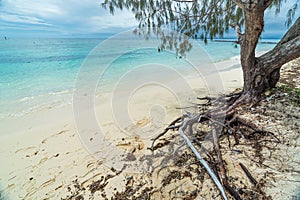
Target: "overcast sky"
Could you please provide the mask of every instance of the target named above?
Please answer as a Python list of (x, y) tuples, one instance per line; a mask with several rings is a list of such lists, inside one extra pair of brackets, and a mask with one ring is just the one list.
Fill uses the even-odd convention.
[[(132, 14), (128, 11), (116, 12), (115, 16), (110, 15), (109, 12), (101, 8), (100, 3), (103, 1), (95, 0), (0, 0), (0, 37), (6, 36), (9, 37), (90, 37), (96, 37), (104, 33), (116, 33), (136, 26), (137, 24)], [(288, 3), (283, 6), (280, 14), (276, 16), (274, 11), (267, 11), (265, 19), (265, 29), (264, 38), (277, 38), (282, 36), (286, 30), (284, 25), (286, 12), (291, 5), (292, 0), (289, 0)], [(299, 8), (295, 16), (299, 16)], [(231, 38), (232, 35), (226, 36)]]

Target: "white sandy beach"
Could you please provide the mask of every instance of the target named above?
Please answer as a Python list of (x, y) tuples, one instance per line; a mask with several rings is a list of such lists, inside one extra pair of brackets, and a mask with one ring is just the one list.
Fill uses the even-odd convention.
[[(72, 105), (68, 105), (60, 108), (51, 108), (28, 114), (21, 117), (12, 117), (0, 122), (0, 131), (8, 133), (1, 138), (0, 145), (1, 171), (0, 169), (0, 189), (2, 197), (9, 199), (63, 199), (74, 198), (79, 195), (96, 199), (104, 199), (100, 192), (96, 192), (91, 196), (90, 189), (83, 193), (82, 188), (90, 188), (91, 184), (108, 176), (109, 174), (114, 175), (115, 171), (109, 163), (104, 160), (97, 160), (80, 140), (74, 118)], [(147, 148), (151, 143), (149, 135), (142, 135), (154, 129), (149, 129), (144, 132), (138, 132), (143, 128), (156, 125), (161, 129), (175, 118), (180, 115), (181, 110), (175, 109), (178, 105), (175, 101), (170, 101), (172, 94), (165, 91), (149, 87), (134, 94), (131, 98), (128, 106), (130, 109), (131, 118), (135, 124), (125, 127), (125, 133), (120, 130), (114, 123), (114, 117), (111, 112), (111, 104), (105, 98), (109, 100), (109, 96), (100, 96), (96, 98), (96, 102), (95, 111), (100, 120), (98, 121), (107, 140), (122, 149), (134, 156), (138, 157), (138, 154), (146, 154), (151, 152)], [(242, 74), (240, 68), (230, 68), (230, 70), (220, 70), (238, 64), (238, 61), (231, 60), (217, 64), (226, 93), (242, 86)], [(122, 191), (126, 188), (127, 179), (131, 177), (132, 172), (125, 171), (110, 179), (105, 187), (105, 197), (109, 198), (117, 191)], [(206, 87), (199, 85), (198, 79), (191, 79), (189, 83), (196, 91), (201, 92)], [(164, 109), (157, 107), (155, 118), (149, 114), (149, 109), (154, 105), (163, 105)], [(78, 195), (76, 192), (79, 187), (81, 192)], [(159, 118), (161, 112), (163, 112), (163, 118)], [(97, 138), (90, 137), (91, 142)], [(126, 125), (126, 123), (120, 125)]]

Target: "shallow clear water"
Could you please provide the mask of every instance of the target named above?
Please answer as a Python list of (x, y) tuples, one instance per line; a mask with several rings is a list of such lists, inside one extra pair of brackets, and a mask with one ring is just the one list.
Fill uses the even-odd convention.
[(99, 40), (85, 39), (78, 40), (72, 39), (10, 39), (8, 40), (2, 40), (0, 44), (0, 111), (2, 116), (20, 114), (24, 111), (29, 111), (40, 106), (59, 101), (64, 101), (64, 99), (56, 98), (48, 98), (50, 97), (59, 96), (72, 90), (72, 86), (78, 70), (82, 62), (86, 56), (95, 45), (99, 43)]
[[(91, 51), (105, 39), (10, 39), (8, 40), (0, 40), (0, 118), (10, 116), (20, 115), (47, 107), (59, 106), (71, 103), (72, 99), (72, 93), (77, 74), (82, 64)], [(166, 64), (184, 72), (187, 65), (183, 59), (178, 59), (175, 54), (167, 51), (159, 53), (153, 48), (147, 48), (143, 49), (137, 49), (128, 51), (115, 59), (111, 67), (105, 73), (101, 79), (99, 84), (106, 85), (110, 85), (112, 81), (116, 81), (129, 70), (137, 65), (141, 65), (146, 61), (157, 62)], [(200, 42), (211, 58), (215, 62), (228, 59), (239, 54), (239, 48), (235, 48), (231, 42), (211, 42), (207, 45), (204, 45)], [(93, 54), (97, 59), (105, 57), (115, 57), (116, 53), (121, 47), (117, 46), (111, 46), (104, 51)], [(257, 51), (265, 51), (272, 48), (275, 44), (260, 44)], [(130, 40), (122, 41), (123, 48), (130, 44)], [(94, 73), (92, 69), (87, 73)]]

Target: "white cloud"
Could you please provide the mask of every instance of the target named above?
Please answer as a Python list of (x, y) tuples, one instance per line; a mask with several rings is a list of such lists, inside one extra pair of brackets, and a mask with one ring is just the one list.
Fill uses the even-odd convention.
[(42, 20), (35, 17), (26, 16), (22, 16), (11, 14), (0, 14), (0, 20), (7, 21), (5, 22), (22, 23), (29, 24), (40, 25), (44, 25), (49, 26), (52, 24), (47, 23)]
[(54, 3), (55, 1), (46, 0), (44, 1), (21, 0), (3, 0), (2, 3), (2, 8), (1, 10), (7, 13), (14, 13), (20, 15), (29, 16), (33, 16), (45, 18), (62, 15), (64, 10)]
[[(126, 10), (120, 11), (116, 11), (115, 15), (113, 16), (107, 11), (103, 9), (100, 5), (103, 0), (34, 0), (2, 0), (0, 6), (0, 24), (6, 23), (11, 23), (11, 26), (15, 29), (23, 27), (27, 25), (29, 30), (31, 26), (35, 31), (39, 26), (41, 31), (47, 30), (65, 34), (85, 34), (101, 32), (106, 32), (110, 30), (123, 29), (132, 27), (137, 25), (132, 13)], [(270, 10), (266, 12), (265, 22), (267, 30), (271, 32), (279, 29), (273, 28), (277, 26), (281, 28), (284, 26), (284, 21), (287, 10), (292, 6), (291, 2), (286, 2), (283, 6), (279, 15), (275, 17), (274, 10)], [(296, 15), (299, 15), (299, 8)]]
[[(90, 26), (96, 28), (93, 30), (97, 30), (106, 29), (113, 27), (126, 28), (135, 26), (137, 24), (133, 17), (130, 16), (130, 13), (126, 12), (122, 11), (124, 12), (116, 12), (115, 16), (109, 15), (97, 16), (93, 16), (89, 18), (88, 23)], [(116, 15), (118, 19), (116, 21)]]
[[(100, 4), (101, 2), (97, 0), (39, 0), (3, 0), (0, 6), (0, 22), (15, 23), (15, 27), (26, 24), (29, 26), (32, 25), (49, 26), (51, 25), (59, 29), (61, 33), (77, 34), (85, 34), (99, 32), (113, 28), (127, 28), (135, 25), (136, 23), (131, 13), (128, 11), (117, 12), (114, 17), (107, 11), (101, 8)], [(44, 28), (40, 29), (44, 31)]]

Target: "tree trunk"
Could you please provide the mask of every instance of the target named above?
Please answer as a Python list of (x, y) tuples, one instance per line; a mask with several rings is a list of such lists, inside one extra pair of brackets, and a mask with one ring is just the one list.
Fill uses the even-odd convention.
[(298, 18), (294, 24), (278, 44), (269, 52), (259, 57), (255, 57), (255, 49), (264, 26), (264, 14), (265, 6), (253, 3), (252, 5), (251, 3), (244, 6), (245, 28), (245, 34), (238, 33), (239, 40), (241, 47), (241, 64), (243, 72), (244, 83), (243, 90), (243, 98), (245, 103), (258, 102), (264, 92), (269, 89), (275, 87), (280, 77), (280, 69), (282, 65), (300, 56), (300, 18)]
[(255, 56), (255, 49), (257, 45), (260, 36), (263, 30), (264, 24), (264, 9), (260, 8), (257, 4), (248, 4), (244, 7), (245, 27), (245, 34), (240, 35), (239, 39), (241, 47), (241, 64), (243, 72), (244, 85), (243, 90), (243, 96), (246, 97), (245, 99), (247, 102), (256, 101), (267, 88), (269, 87), (268, 80), (271, 77), (267, 74), (263, 73), (264, 69), (262, 64)]

